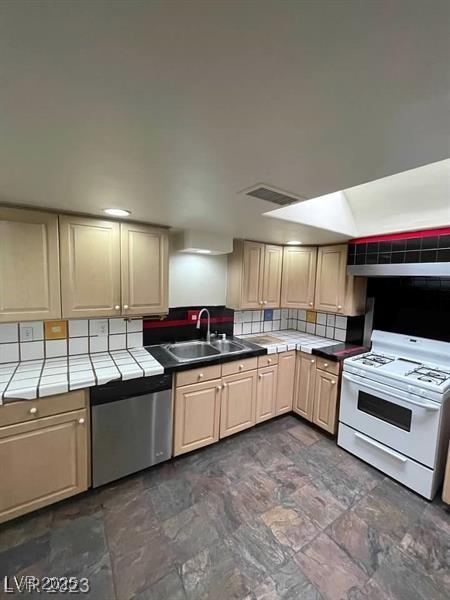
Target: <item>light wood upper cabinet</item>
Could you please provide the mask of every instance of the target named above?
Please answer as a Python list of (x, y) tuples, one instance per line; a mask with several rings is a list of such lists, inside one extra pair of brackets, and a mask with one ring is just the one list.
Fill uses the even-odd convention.
[(62, 313), (65, 318), (104, 316), (119, 316), (121, 312), (120, 269), (120, 224), (112, 221), (73, 216), (60, 215)]
[(58, 216), (50, 213), (4, 207), (0, 207), (0, 322), (11, 321), (38, 320), (52, 319), (61, 317), (59, 259), (58, 228)]
[(281, 296), (281, 306), (285, 308), (293, 308), (312, 309), (314, 305), (317, 256), (317, 247), (295, 247), (285, 246), (283, 250), (283, 266)]
[(256, 413), (256, 393), (257, 371), (252, 370), (246, 372), (228, 376), (223, 378), (223, 387), (221, 403), (220, 430), (220, 438), (228, 436), (255, 425)]
[(0, 465), (2, 485), (2, 491), (0, 495), (0, 523), (86, 490), (89, 482), (88, 455), (89, 426), (87, 409), (74, 411), (7, 426), (0, 428)]
[(237, 309), (248, 309), (275, 308), (280, 306), (281, 275), (282, 269), (282, 247), (255, 242), (239, 240), (234, 240), (234, 251), (228, 257), (227, 306)]
[(263, 304), (263, 308), (276, 308), (280, 306), (280, 298), (283, 254), (283, 247), (272, 245), (266, 245), (264, 253), (264, 271), (262, 296)]
[(337, 424), (338, 379), (339, 376), (317, 369), (315, 376), (315, 384), (314, 403), (313, 422), (330, 433), (335, 433)]
[(347, 245), (334, 245), (330, 246), (319, 247), (318, 252), (314, 310), (320, 311), (344, 314), (350, 316), (363, 314), (365, 309), (367, 278), (347, 276), (346, 272), (347, 266)]
[(275, 415), (279, 415), (288, 412), (292, 411), (293, 407), (294, 385), (295, 379), (296, 357), (296, 351), (291, 351), (287, 352), (279, 353), (278, 362), (277, 387), (275, 409)]
[(313, 419), (314, 396), (315, 386), (316, 360), (310, 355), (302, 353), (298, 353), (297, 357), (296, 370), (295, 395), (293, 407), (293, 411), (310, 421), (314, 420)]
[(256, 412), (256, 423), (262, 422), (275, 416), (275, 406), (277, 390), (277, 375), (278, 365), (258, 369), (257, 391)]
[(221, 379), (194, 384), (176, 388), (175, 397), (174, 432), (174, 455), (176, 456), (216, 442), (219, 438), (219, 427), (222, 383)]
[(168, 311), (168, 234), (166, 230), (138, 224), (121, 223), (121, 270), (122, 292), (122, 311), (124, 315), (142, 315), (161, 314)]

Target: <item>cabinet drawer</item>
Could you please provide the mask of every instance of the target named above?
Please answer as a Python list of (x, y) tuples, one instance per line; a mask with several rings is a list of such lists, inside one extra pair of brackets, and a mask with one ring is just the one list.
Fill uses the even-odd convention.
[(263, 355), (258, 357), (258, 368), (268, 367), (273, 365), (278, 364), (278, 355), (279, 354), (276, 353), (268, 355)]
[(340, 367), (340, 363), (335, 361), (328, 360), (321, 357), (316, 357), (316, 362), (317, 368), (325, 371), (332, 374), (338, 375), (339, 373)]
[(243, 360), (222, 364), (222, 375), (223, 377), (250, 370), (257, 369), (257, 357), (250, 357), (252, 358), (241, 359)]
[(195, 369), (190, 370), (178, 373), (176, 377), (176, 387), (179, 387), (192, 384), (211, 380), (220, 378), (222, 373), (222, 364), (212, 366)]
[(86, 390), (78, 390), (63, 394), (46, 397), (34, 400), (17, 401), (4, 404), (0, 409), (0, 427), (29, 421), (58, 414), (85, 408), (87, 405), (87, 395)]

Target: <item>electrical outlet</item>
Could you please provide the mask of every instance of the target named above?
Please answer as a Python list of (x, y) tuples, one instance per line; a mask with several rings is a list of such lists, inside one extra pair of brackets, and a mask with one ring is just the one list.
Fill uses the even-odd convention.
[(31, 326), (26, 326), (21, 328), (21, 340), (24, 341), (32, 341), (33, 339), (33, 327)]

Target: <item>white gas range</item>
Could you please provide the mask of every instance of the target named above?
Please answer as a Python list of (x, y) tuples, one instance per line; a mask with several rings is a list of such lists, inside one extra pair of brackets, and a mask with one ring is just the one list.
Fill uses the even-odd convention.
[(442, 481), (450, 433), (450, 343), (379, 331), (374, 331), (372, 335), (372, 347), (371, 352), (346, 359), (344, 363), (339, 420), (338, 445), (346, 449), (427, 498), (432, 499)]

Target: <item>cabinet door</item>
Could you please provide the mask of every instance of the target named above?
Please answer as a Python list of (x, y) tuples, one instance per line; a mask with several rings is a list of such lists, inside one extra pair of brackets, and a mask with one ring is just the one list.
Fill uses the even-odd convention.
[(57, 215), (28, 210), (0, 207), (0, 322), (10, 321), (39, 320), (58, 318), (61, 316), (58, 232), (58, 220)]
[(257, 370), (228, 376), (223, 379), (223, 388), (221, 401), (220, 434), (221, 438), (228, 436), (255, 425), (256, 413), (256, 388)]
[(254, 309), (261, 308), (263, 299), (262, 296), (263, 292), (262, 288), (264, 273), (264, 253), (265, 245), (258, 243), (245, 241), (243, 248), (242, 292), (242, 302), (241, 308), (248, 309)]
[(277, 387), (275, 411), (275, 415), (279, 415), (291, 411), (293, 407), (294, 387), (295, 375), (296, 355), (296, 351), (291, 351), (287, 352), (279, 353), (278, 362)]
[(120, 285), (120, 223), (111, 221), (64, 215), (60, 217), (61, 255), (61, 273), (62, 307), (63, 317), (87, 317), (120, 315), (121, 304)]
[(256, 414), (256, 423), (262, 422), (275, 416), (275, 404), (277, 389), (277, 373), (278, 365), (262, 368), (258, 370), (257, 391)]
[(302, 354), (298, 354), (296, 366), (296, 384), (293, 411), (310, 421), (314, 420), (313, 419), (314, 391), (315, 387), (315, 383), (316, 363), (315, 359), (307, 355)]
[(343, 313), (346, 295), (346, 285), (347, 245), (331, 246), (319, 247), (318, 251), (316, 284), (315, 299), (315, 309), (318, 310), (336, 313)]
[(166, 230), (144, 225), (121, 223), (121, 270), (122, 292), (122, 311), (124, 315), (145, 315), (166, 313), (168, 309), (168, 234)]
[(313, 247), (293, 247), (285, 246), (283, 252), (282, 288), (281, 295), (281, 307), (288, 308), (294, 308), (311, 309), (314, 305), (316, 271), (317, 257), (317, 248)]
[(88, 486), (88, 424), (87, 411), (83, 409), (24, 423), (12, 425), (0, 428), (0, 478), (2, 482), (2, 491), (0, 495), (0, 523), (86, 490)]
[(222, 387), (221, 380), (217, 379), (208, 382), (190, 385), (176, 389), (174, 424), (174, 456), (179, 455), (216, 442), (219, 438), (219, 429), (221, 394)]
[(316, 370), (314, 406), (313, 422), (330, 433), (336, 433), (337, 404), (338, 390), (338, 377), (320, 370)]
[(264, 252), (264, 266), (263, 289), (262, 295), (263, 305), (264, 308), (278, 308), (280, 304), (281, 282), (282, 270), (283, 250), (282, 246), (266, 245)]

